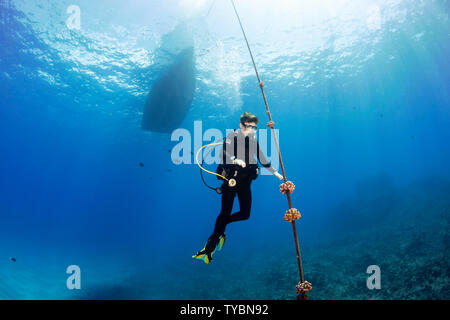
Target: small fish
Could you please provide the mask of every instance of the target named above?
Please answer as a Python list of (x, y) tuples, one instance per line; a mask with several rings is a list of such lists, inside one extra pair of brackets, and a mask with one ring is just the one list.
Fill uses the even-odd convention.
[(170, 149), (168, 149), (168, 152), (171, 153), (173, 151)]
[(139, 164), (140, 167), (144, 167), (144, 165), (141, 161)]
[(12, 257), (10, 257), (10, 261), (15, 262), (16, 262), (16, 258)]
[(414, 139), (416, 137), (413, 135), (412, 134), (411, 139)]
[(172, 169), (167, 169), (168, 172), (172, 172)]
[(152, 177), (149, 177), (149, 180), (152, 180)]

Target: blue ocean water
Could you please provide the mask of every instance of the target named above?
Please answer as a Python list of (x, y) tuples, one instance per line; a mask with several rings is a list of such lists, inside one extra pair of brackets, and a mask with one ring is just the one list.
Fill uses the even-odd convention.
[[(172, 51), (184, 41), (175, 37), (162, 45), (166, 35), (183, 23), (194, 40), (197, 84), (193, 104), (181, 127), (194, 134), (194, 121), (202, 121), (203, 132), (212, 127), (221, 130), (237, 128), (239, 116), (246, 110), (258, 114), (263, 129), (267, 118), (247, 49), (229, 1), (160, 0), (156, 1), (77, 1), (81, 19), (80, 29), (68, 28), (70, 1), (0, 0), (0, 299), (293, 299), (298, 278), (297, 262), (291, 227), (282, 218), (288, 202), (279, 192), (279, 180), (268, 174), (254, 181), (251, 219), (228, 225), (226, 245), (209, 266), (190, 257), (203, 246), (220, 211), (220, 197), (203, 186), (196, 164), (174, 164), (169, 151), (176, 145), (169, 134), (145, 132), (140, 127), (143, 109), (149, 90), (163, 72)], [(331, 1), (253, 1), (236, 1), (260, 71), (276, 127), (288, 179), (294, 181), (293, 205), (303, 214), (297, 225), (305, 277), (313, 285), (310, 299), (450, 299), (450, 144), (450, 77), (449, 4), (447, 0)], [(366, 285), (368, 265), (380, 265), (382, 286), (380, 290), (369, 290)], [(78, 265), (81, 270), (81, 290), (67, 290), (67, 266)], [(211, 184), (218, 183), (214, 176), (206, 177)]]

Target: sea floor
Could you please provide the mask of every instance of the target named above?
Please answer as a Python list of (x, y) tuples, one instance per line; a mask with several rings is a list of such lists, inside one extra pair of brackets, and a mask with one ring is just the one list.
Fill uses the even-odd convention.
[[(151, 256), (140, 262), (123, 259), (112, 254), (74, 252), (63, 252), (59, 250), (15, 247), (14, 252), (18, 261), (3, 260), (0, 264), (0, 299), (264, 299), (295, 299), (295, 286), (299, 280), (294, 242), (282, 243), (269, 239), (250, 239), (244, 247), (230, 233), (222, 251), (215, 253), (213, 262), (209, 265), (191, 258), (192, 252), (174, 257), (170, 263)], [(348, 223), (335, 228), (328, 237), (315, 241), (301, 242), (301, 220), (299, 221), (300, 241), (305, 279), (312, 283), (313, 288), (309, 295), (309, 299), (450, 299), (450, 209), (449, 184), (428, 182), (397, 190), (396, 205), (387, 212), (379, 213), (377, 203), (393, 200), (387, 195), (365, 200), (366, 209), (360, 211), (364, 218), (353, 226)], [(79, 265), (82, 273), (81, 290), (69, 290), (66, 286), (66, 268), (73, 263)], [(381, 273), (381, 289), (369, 290), (365, 284), (369, 275), (365, 272), (370, 265), (379, 265)], [(352, 213), (336, 211), (344, 221), (350, 221)], [(351, 203), (359, 199), (348, 199), (346, 205), (339, 208), (358, 208)], [(12, 249), (3, 240), (3, 253)]]

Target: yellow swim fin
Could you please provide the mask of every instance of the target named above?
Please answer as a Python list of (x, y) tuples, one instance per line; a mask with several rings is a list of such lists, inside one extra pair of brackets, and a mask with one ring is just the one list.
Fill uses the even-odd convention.
[(224, 234), (219, 237), (219, 241), (216, 247), (216, 249), (220, 250), (218, 251), (222, 250), (223, 247), (226, 239), (226, 235)]
[(192, 256), (192, 258), (197, 259), (203, 260), (206, 264), (210, 264), (210, 263), (212, 259), (212, 252), (211, 255), (209, 255), (205, 252), (205, 248), (204, 248), (196, 254)]
[(210, 262), (210, 261), (207, 255), (205, 254), (197, 254), (191, 257), (195, 258), (193, 259), (198, 259), (202, 260), (207, 264), (211, 263)]
[(221, 250), (225, 241), (225, 234), (221, 235), (222, 236), (217, 236), (217, 234), (214, 234), (209, 237), (207, 242), (204, 248), (195, 255), (191, 256), (196, 259), (201, 259), (207, 264), (209, 264), (212, 260), (212, 256), (216, 250), (217, 249)]

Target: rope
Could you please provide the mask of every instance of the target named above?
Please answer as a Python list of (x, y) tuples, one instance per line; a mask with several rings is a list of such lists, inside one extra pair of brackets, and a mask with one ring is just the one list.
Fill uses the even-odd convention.
[(215, 4), (216, 0), (213, 0), (213, 1), (208, 11), (206, 16), (208, 17)]
[[(266, 96), (264, 90), (264, 84), (261, 80), (254, 58), (253, 54), (239, 15), (235, 5), (234, 0), (230, 0), (237, 18), (249, 52), (255, 72), (266, 108), (266, 112), (268, 116), (269, 120), (268, 126), (273, 134), (276, 147), (283, 176), (284, 183), (287, 183), (286, 175), (278, 142), (277, 137), (274, 130), (275, 130)], [(300, 250), (299, 245), (296, 228), (295, 220), (292, 220), (292, 225), (297, 255), (298, 268), (299, 268), (300, 283), (304, 283), (303, 270), (302, 266)], [(290, 195), (290, 192), (286, 192), (289, 208), (292, 209), (292, 203)], [(299, 292), (302, 299), (307, 299), (305, 291)]]

